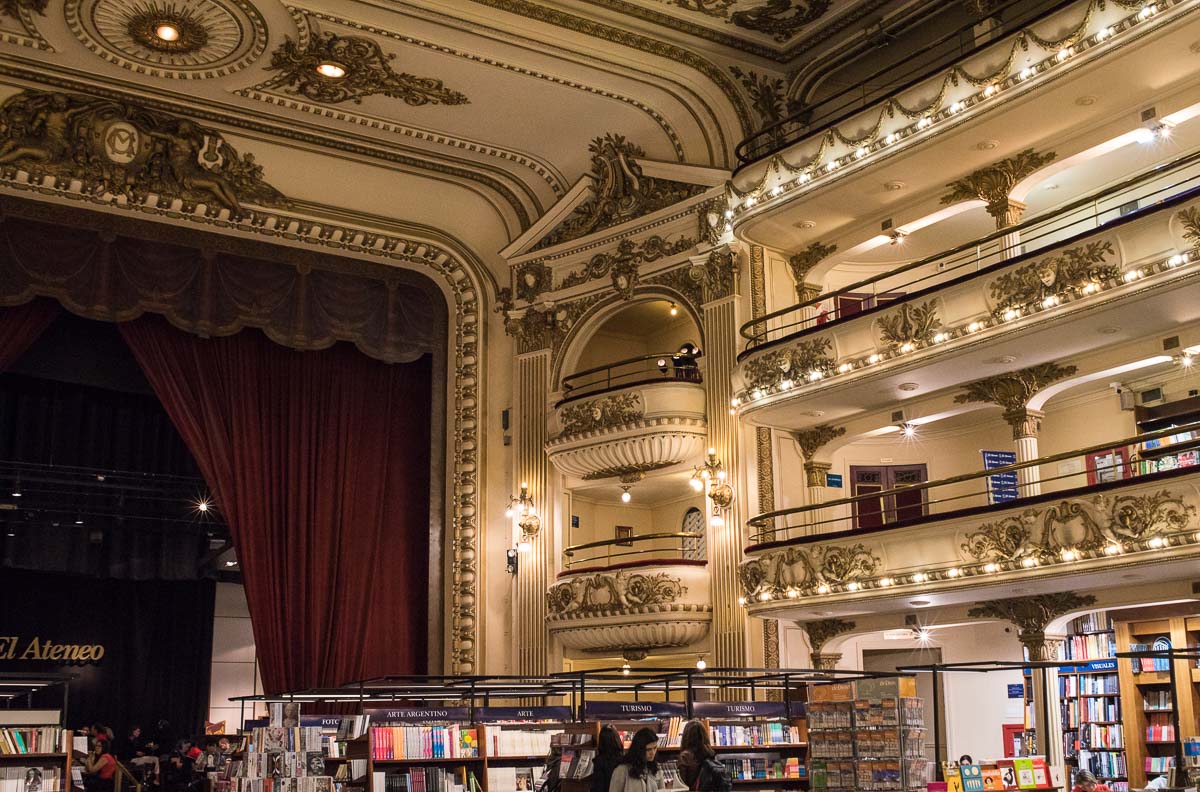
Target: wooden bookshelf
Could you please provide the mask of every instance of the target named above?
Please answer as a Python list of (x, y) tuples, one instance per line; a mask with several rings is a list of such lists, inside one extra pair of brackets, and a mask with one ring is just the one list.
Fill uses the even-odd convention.
[[(1133, 788), (1143, 788), (1149, 780), (1164, 773), (1145, 769), (1147, 759), (1173, 757), (1178, 742), (1197, 733), (1197, 686), (1192, 681), (1193, 663), (1186, 660), (1174, 660), (1177, 685), (1168, 708), (1147, 705), (1146, 698), (1170, 695), (1170, 673), (1166, 671), (1145, 671), (1134, 673), (1133, 660), (1123, 659), (1117, 664), (1125, 722), (1126, 750), (1129, 781)], [(1163, 618), (1115, 623), (1118, 651), (1128, 651), (1133, 644), (1152, 645), (1157, 638), (1167, 637), (1173, 648), (1183, 648), (1196, 644), (1197, 633), (1188, 634), (1188, 625), (1200, 626), (1196, 617), (1172, 616)], [(1172, 711), (1178, 711), (1179, 731), (1169, 740), (1147, 739), (1147, 727), (1158, 721), (1171, 722)]]

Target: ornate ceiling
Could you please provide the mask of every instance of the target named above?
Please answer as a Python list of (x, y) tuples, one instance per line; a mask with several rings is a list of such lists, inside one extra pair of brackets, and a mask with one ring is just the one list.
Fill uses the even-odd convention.
[[(499, 251), (518, 237), (594, 168), (589, 143), (610, 133), (630, 142), (642, 160), (728, 169), (734, 146), (765, 118), (752, 81), (787, 79), (787, 59), (828, 45), (834, 37), (860, 35), (866, 18), (880, 14), (886, 0), (202, 0), (0, 0), (0, 100), (31, 88), (131, 103), (141, 110), (186, 117), (220, 133), (224, 141), (194, 140), (197, 151), (226, 141), (262, 169), (263, 177), (299, 208), (344, 220), (368, 218), (376, 225), (422, 229), (456, 239), (500, 272)], [(9, 129), (9, 139), (54, 137), (53, 100), (20, 104), (34, 115)]]

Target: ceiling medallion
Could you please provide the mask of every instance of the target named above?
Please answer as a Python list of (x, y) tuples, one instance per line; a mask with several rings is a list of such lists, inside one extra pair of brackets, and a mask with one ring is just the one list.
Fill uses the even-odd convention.
[(182, 54), (195, 52), (205, 46), (209, 39), (208, 33), (191, 8), (160, 8), (157, 3), (149, 3), (146, 7), (130, 16), (127, 22), (127, 31), (132, 38), (144, 47), (164, 52)]
[(251, 64), (266, 51), (267, 29), (261, 14), (248, 0), (65, 0), (65, 17), (70, 29), (85, 46), (103, 59), (139, 73), (179, 79), (199, 79), (229, 75)]

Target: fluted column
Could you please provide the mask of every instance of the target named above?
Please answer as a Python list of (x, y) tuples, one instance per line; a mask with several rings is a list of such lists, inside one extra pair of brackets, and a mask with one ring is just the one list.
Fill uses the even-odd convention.
[[(1005, 418), (1013, 428), (1016, 457), (1018, 462), (1029, 462), (1039, 458), (1039, 448), (1038, 439), (1044, 412), (1027, 408), (1005, 413)], [(1039, 466), (1032, 465), (1018, 470), (1019, 493), (1023, 498), (1041, 494)]]
[[(948, 204), (972, 200), (981, 200), (986, 203), (988, 212), (995, 220), (998, 231), (1020, 223), (1025, 205), (1011, 198), (1010, 194), (1019, 183), (1030, 175), (1053, 161), (1057, 157), (1054, 152), (1039, 153), (1030, 148), (1017, 154), (977, 170), (947, 185), (951, 191), (942, 196), (941, 203)], [(1019, 255), (1021, 251), (1019, 233), (1014, 231), (1003, 236), (1000, 241), (1001, 259), (1007, 259)]]
[(514, 490), (522, 482), (528, 484), (535, 511), (542, 523), (531, 543), (531, 551), (519, 555), (514, 606), (515, 672), (522, 675), (539, 675), (560, 669), (550, 667), (552, 649), (546, 628), (545, 594), (555, 566), (555, 525), (550, 464), (545, 453), (547, 394), (552, 390), (550, 382), (550, 350), (544, 349), (517, 356), (514, 411), (515, 427), (514, 441), (515, 450)]
[[(989, 203), (987, 210), (995, 220), (998, 231), (1020, 224), (1026, 205), (1005, 196), (1002, 200)], [(1005, 260), (1019, 256), (1022, 251), (1019, 231), (1013, 230), (1003, 236), (1000, 241), (1001, 258)]]
[[(814, 506), (825, 501), (826, 475), (832, 467), (831, 463), (809, 459), (803, 463), (807, 489), (807, 503)], [(821, 525), (823, 509), (815, 509), (809, 512), (810, 523), (808, 533), (811, 534), (824, 532), (828, 526)]]

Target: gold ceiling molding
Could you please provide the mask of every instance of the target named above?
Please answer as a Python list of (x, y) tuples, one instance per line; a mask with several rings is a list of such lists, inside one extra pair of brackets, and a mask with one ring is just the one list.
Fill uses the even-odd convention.
[[(468, 98), (460, 92), (445, 87), (442, 80), (394, 71), (390, 63), (396, 56), (391, 53), (385, 54), (376, 42), (368, 38), (356, 36), (342, 36), (330, 31), (322, 31), (306, 37), (299, 43), (287, 36), (272, 54), (269, 69), (280, 74), (255, 87), (261, 90), (281, 89), (286, 93), (302, 96), (312, 101), (333, 104), (349, 101), (359, 104), (363, 98), (378, 95), (401, 100), (409, 106), (468, 104)], [(325, 77), (316, 70), (322, 64), (333, 64), (344, 70), (344, 74), (338, 78)]]
[(151, 196), (167, 200), (180, 199), (188, 212), (200, 204), (229, 210), (234, 217), (241, 215), (243, 200), (262, 206), (287, 206), (287, 199), (264, 180), (263, 170), (250, 153), (240, 155), (217, 131), (185, 119), (126, 103), (73, 94), (27, 90), (9, 97), (0, 106), (4, 132), (0, 137), (0, 166), (4, 166), (10, 179), (19, 167), (39, 179), (45, 175), (68, 180), (83, 179), (94, 196), (120, 196), (139, 203)]
[(837, 244), (827, 245), (817, 241), (809, 244), (807, 248), (789, 257), (787, 262), (795, 283), (798, 301), (805, 302), (819, 297), (820, 287), (807, 282), (807, 278), (812, 269), (824, 259), (834, 254), (838, 249)]
[[(245, 238), (259, 237), (277, 245), (298, 242), (350, 256), (354, 264), (365, 264), (373, 259), (391, 266), (402, 263), (429, 274), (447, 289), (452, 333), (448, 357), (452, 364), (447, 384), (451, 429), (445, 443), (451, 460), (450, 488), (445, 506), (452, 528), (449, 541), (452, 581), (450, 596), (451, 626), (447, 651), (450, 673), (470, 674), (479, 671), (479, 569), (483, 490), (479, 471), (483, 468), (484, 438), (481, 429), (485, 402), (484, 365), (485, 304), (494, 285), (484, 265), (454, 243), (343, 224), (342, 220), (300, 215), (279, 209), (248, 207), (238, 219), (228, 219), (212, 213), (193, 213), (151, 202), (105, 200), (87, 181), (78, 192), (54, 183), (19, 180), (10, 172), (0, 172), (0, 184), (9, 191), (35, 193), (52, 201), (11, 200), (11, 204), (0, 203), (5, 215), (52, 219), (78, 225), (78, 217), (64, 220), (65, 208), (56, 202), (75, 200), (173, 223), (162, 226), (167, 236), (183, 222), (225, 232), (210, 236), (211, 244), (221, 248), (231, 232)], [(105, 214), (104, 226), (118, 232), (133, 219), (119, 214)]]
[(737, 78), (751, 100), (753, 108), (759, 116), (759, 130), (779, 122), (796, 109), (787, 97), (784, 79), (780, 77), (772, 77), (766, 74), (760, 75), (753, 70), (744, 71), (737, 65), (729, 67), (731, 74)]
[(854, 631), (857, 626), (855, 622), (836, 618), (826, 619), (808, 622), (801, 624), (808, 637), (811, 653), (820, 653), (827, 642), (836, 637)]
[(48, 51), (53, 50), (38, 30), (33, 15), (44, 16), (49, 0), (0, 0), (0, 17), (8, 17), (16, 21), (20, 26), (20, 32), (0, 29), (0, 42)]
[[(726, 96), (739, 120), (742, 136), (753, 132), (753, 123), (748, 109), (737, 87), (716, 65), (687, 49), (659, 40), (580, 16), (541, 5), (530, 0), (471, 0), (476, 3), (601, 39), (610, 43), (628, 47), (676, 62), (700, 72), (710, 79)], [(728, 145), (721, 130), (723, 152)]]
[(978, 619), (998, 619), (1008, 621), (1019, 629), (1018, 638), (1029, 652), (1029, 659), (1036, 661), (1050, 659), (1044, 629), (1056, 618), (1095, 604), (1096, 598), (1091, 595), (1082, 595), (1072, 592), (1063, 592), (981, 602), (968, 611), (968, 617)]
[(993, 376), (964, 385), (963, 392), (955, 396), (954, 402), (959, 404), (980, 402), (996, 404), (1004, 409), (1004, 418), (1016, 431), (1028, 421), (1028, 402), (1039, 392), (1055, 382), (1077, 374), (1077, 367), (1073, 365), (1062, 366), (1052, 362), (1037, 365), (1008, 373)]
[(704, 193), (709, 187), (644, 176), (637, 159), (645, 156), (645, 150), (618, 134), (608, 133), (593, 139), (588, 148), (591, 155), (591, 195), (551, 232), (544, 236), (533, 249), (542, 249), (580, 238), (656, 211)]
[[(653, 235), (643, 240), (622, 239), (613, 253), (601, 253), (594, 255), (582, 269), (567, 274), (554, 289), (561, 290), (582, 284), (592, 280), (602, 278), (614, 271), (626, 272), (631, 264), (636, 269), (636, 265), (685, 252), (695, 247), (695, 241), (684, 236), (672, 242), (658, 235)], [(536, 296), (536, 292), (532, 298), (521, 295), (522, 299), (531, 300)]]
[[(421, 48), (570, 88), (628, 104), (647, 115), (659, 126), (671, 143), (679, 162), (686, 160), (683, 145), (678, 133), (657, 109), (644, 102), (616, 92), (492, 58), (428, 41), (395, 31), (381, 28), (313, 10), (287, 6), (303, 36), (310, 25), (308, 18), (317, 19)], [(562, 176), (556, 173), (555, 178), (558, 183), (554, 193), (563, 195)], [(518, 152), (512, 152), (508, 158), (512, 159)]]
[(1071, 290), (1078, 290), (1090, 283), (1098, 284), (1118, 277), (1120, 273), (1118, 265), (1106, 259), (1116, 253), (1112, 240), (1102, 239), (1088, 242), (1036, 260), (1004, 273), (989, 284), (989, 291), (999, 313), (1010, 307), (1017, 308), (1040, 303), (1047, 298)]
[[(206, 79), (233, 74), (258, 60), (266, 50), (267, 28), (261, 13), (247, 0), (66, 0), (64, 4), (65, 19), (70, 30), (85, 47), (105, 60), (135, 72), (173, 79)], [(155, 34), (156, 27), (164, 23), (172, 25), (180, 35), (175, 41), (164, 41)]]
[(932, 299), (919, 304), (905, 302), (896, 310), (879, 317), (877, 324), (881, 341), (886, 345), (899, 346), (910, 344), (928, 343), (943, 325), (937, 313), (937, 299)]
[(644, 479), (646, 473), (680, 464), (683, 460), (668, 460), (656, 462), (642, 462), (597, 470), (584, 474), (581, 478), (585, 481), (602, 480), (608, 478), (617, 478), (623, 483), (635, 483)]
[(845, 427), (837, 427), (827, 424), (822, 424), (806, 429), (796, 431), (792, 434), (801, 450), (805, 463), (813, 460), (818, 450), (833, 440), (845, 435), (846, 431)]
[(949, 191), (941, 197), (940, 202), (945, 205), (974, 200), (981, 200), (987, 203), (987, 210), (1001, 226), (1016, 223), (1010, 213), (1013, 202), (1009, 197), (1014, 187), (1025, 178), (1056, 159), (1056, 152), (1039, 153), (1030, 147), (1011, 157), (1005, 158), (946, 185)]

